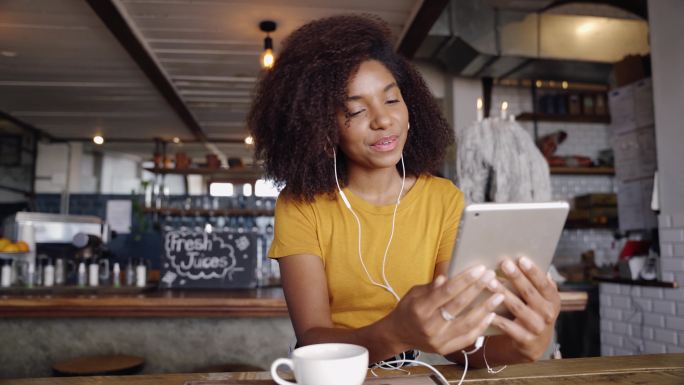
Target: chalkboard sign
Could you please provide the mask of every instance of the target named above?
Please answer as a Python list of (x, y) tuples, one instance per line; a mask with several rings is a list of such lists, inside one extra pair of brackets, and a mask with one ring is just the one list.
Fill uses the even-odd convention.
[(186, 229), (165, 231), (163, 235), (164, 245), (164, 254), (162, 258), (160, 287), (165, 288), (256, 288), (257, 234), (250, 232), (215, 232), (194, 231)]

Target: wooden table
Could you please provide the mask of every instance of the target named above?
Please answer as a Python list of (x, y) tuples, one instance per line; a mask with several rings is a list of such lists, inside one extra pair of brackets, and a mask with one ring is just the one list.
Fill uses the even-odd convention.
[[(500, 383), (523, 385), (532, 384), (538, 385), (607, 384), (656, 384), (660, 385), (675, 384), (679, 385), (684, 384), (684, 354), (661, 354), (655, 355), (605, 357), (539, 361), (535, 363), (512, 365), (497, 375), (488, 374), (484, 369), (469, 370), (465, 383), (474, 385)], [(108, 385), (181, 385), (188, 381), (211, 380), (203, 384), (228, 385), (232, 384), (251, 385), (273, 385), (268, 373), (184, 374), (109, 377), (88, 377), (0, 380), (0, 385), (83, 385), (87, 384)], [(424, 367), (410, 368), (413, 379), (412, 384), (434, 385), (435, 382), (421, 375), (428, 371)], [(449, 381), (457, 381), (463, 372), (459, 366), (451, 365), (438, 367)], [(367, 380), (367, 385), (375, 384), (400, 383), (387, 379), (379, 380)], [(383, 377), (397, 374), (384, 372)]]
[[(112, 292), (92, 294), (56, 294), (44, 293), (13, 295), (0, 295), (0, 317), (47, 317), (51, 318), (60, 317), (199, 317), (288, 317), (286, 303), (282, 289), (278, 287), (249, 290), (185, 290), (156, 290), (135, 294), (117, 294)], [(587, 292), (561, 292), (561, 311), (585, 310), (587, 299)]]

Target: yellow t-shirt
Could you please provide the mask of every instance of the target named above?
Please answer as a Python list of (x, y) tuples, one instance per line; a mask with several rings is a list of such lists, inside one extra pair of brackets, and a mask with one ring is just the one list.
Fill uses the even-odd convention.
[[(277, 200), (275, 211), (275, 233), (269, 256), (275, 258), (297, 254), (311, 254), (321, 257), (324, 264), (327, 280), (332, 320), (336, 327), (359, 328), (377, 321), (390, 312), (396, 305), (396, 299), (386, 290), (371, 284), (359, 260), (358, 249), (358, 228), (356, 220), (340, 198), (332, 199), (327, 195), (318, 195), (312, 203), (299, 203), (281, 198)], [(432, 282), (436, 262), (449, 261), (464, 204), (463, 194), (449, 180), (432, 176), (420, 176), (414, 185), (401, 201), (396, 216), (394, 235), (387, 256), (385, 271), (389, 283), (402, 298), (412, 286)], [(344, 191), (361, 223), (362, 256), (369, 273), (376, 282), (382, 283), (382, 260), (390, 236), (394, 204), (379, 206), (368, 203), (345, 187)]]

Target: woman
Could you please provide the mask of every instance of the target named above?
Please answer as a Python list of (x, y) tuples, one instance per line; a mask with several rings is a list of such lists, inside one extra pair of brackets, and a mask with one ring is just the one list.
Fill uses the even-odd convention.
[[(527, 259), (504, 262), (502, 269), (523, 295), (521, 300), (499, 284), (494, 273), (478, 266), (450, 279), (445, 278), (464, 202), (461, 192), (449, 181), (430, 174), (439, 167), (447, 146), (453, 142), (453, 135), (419, 74), (392, 50), (387, 24), (371, 17), (338, 16), (309, 23), (293, 33), (283, 44), (283, 50), (274, 68), (261, 79), (248, 121), (255, 142), (257, 159), (263, 160), (267, 175), (284, 186), (275, 208), (275, 238), (268, 256), (278, 259), (288, 308), (299, 345), (329, 342), (348, 342), (368, 347), (372, 363), (411, 349), (440, 353), (455, 361), (461, 359), (460, 351), (469, 347), (490, 324), (504, 332), (487, 340), (487, 362), (498, 364), (537, 360), (549, 343), (561, 303), (556, 288), (550, 279)], [(502, 302), (514, 313), (514, 320), (502, 318), (491, 311)], [(463, 311), (483, 290), (490, 293), (488, 300), (468, 311)], [(482, 365), (481, 353), (470, 358), (475, 365)]]

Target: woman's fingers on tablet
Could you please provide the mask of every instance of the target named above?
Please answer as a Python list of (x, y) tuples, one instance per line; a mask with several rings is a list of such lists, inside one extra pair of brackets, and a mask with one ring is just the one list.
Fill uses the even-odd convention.
[(473, 344), (478, 337), (484, 334), (487, 329), (496, 317), (496, 314), (492, 312), (488, 313), (478, 313), (476, 321), (472, 323), (469, 329), (459, 327), (459, 332), (454, 332), (453, 328), (449, 330), (450, 335), (445, 339), (445, 343), (439, 349), (438, 353), (445, 355), (464, 349)]
[[(491, 291), (498, 289), (500, 285), (496, 279), (496, 274), (491, 270), (487, 270), (480, 278), (480, 279), (472, 283), (462, 291), (457, 296), (453, 297), (445, 304), (442, 307), (448, 314), (455, 315), (459, 314), (476, 299), (485, 288), (487, 288)], [(501, 300), (503, 300), (503, 296), (501, 296)]]
[(504, 300), (504, 295), (499, 292), (488, 297), (483, 301), (468, 311), (457, 317), (452, 322), (445, 322), (440, 333), (440, 337), (447, 345), (444, 355), (472, 344), (478, 336), (483, 335), (487, 328), (491, 323), (495, 315), (494, 311)]
[(438, 277), (433, 281), (431, 290), (428, 294), (427, 299), (430, 305), (429, 312), (439, 312), (439, 309), (452, 299), (460, 294), (466, 289), (481, 279), (486, 272), (486, 268), (482, 265), (478, 265), (463, 272), (449, 279), (446, 279)]
[(548, 275), (543, 272), (526, 257), (523, 257), (519, 259), (518, 263), (521, 269), (527, 277), (530, 282), (535, 286), (540, 294), (545, 300), (542, 306), (536, 308), (536, 309), (544, 319), (546, 323), (551, 323), (555, 321), (556, 317), (560, 310), (560, 296), (558, 292), (556, 284), (550, 279)]
[(515, 288), (516, 288), (523, 300), (532, 307), (537, 309), (542, 308), (547, 305), (546, 300), (541, 294), (537, 288), (527, 277), (516, 264), (509, 259), (505, 259), (501, 265), (502, 269)]
[(527, 257), (522, 257), (518, 259), (518, 265), (529, 280), (537, 289), (542, 296), (548, 300), (552, 300), (558, 296), (557, 288), (554, 282), (550, 280), (547, 274), (545, 273)]
[(545, 330), (547, 325), (542, 315), (526, 304), (516, 295), (507, 289), (503, 289), (504, 299), (504, 303), (507, 309), (512, 313), (516, 320), (523, 324), (532, 334), (540, 334)]
[(532, 344), (538, 336), (532, 333), (519, 323), (515, 321), (510, 320), (500, 316), (497, 316), (492, 322), (492, 326), (493, 326), (512, 338), (517, 344), (525, 345)]

